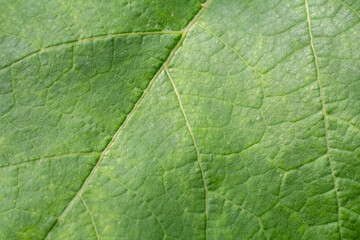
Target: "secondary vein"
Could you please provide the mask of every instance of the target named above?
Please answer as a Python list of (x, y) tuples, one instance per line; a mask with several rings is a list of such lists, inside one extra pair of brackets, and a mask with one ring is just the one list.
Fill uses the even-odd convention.
[(217, 195), (221, 197), (225, 200), (229, 202), (238, 207), (252, 216), (256, 219), (259, 225), (261, 231), (263, 232), (266, 239), (269, 240), (269, 239), (265, 231), (261, 221), (260, 217), (256, 215), (252, 212), (245, 208), (239, 204), (229, 199), (223, 195), (219, 193), (216, 193)]
[(239, 58), (244, 62), (246, 66), (256, 72), (259, 76), (263, 76), (264, 74), (257, 70), (254, 66), (250, 65), (248, 61), (242, 56), (241, 56), (239, 52), (237, 51), (226, 42), (224, 40), (209, 29), (200, 24), (197, 24), (197, 26), (198, 26), (217, 39), (228, 48), (235, 53), (238, 57)]
[(67, 153), (62, 155), (58, 155), (46, 157), (40, 158), (35, 159), (20, 163), (16, 164), (1, 166), (0, 169), (5, 168), (14, 167), (18, 167), (25, 166), (25, 165), (33, 163), (42, 161), (51, 160), (62, 158), (70, 157), (74, 156), (78, 156), (95, 155), (101, 155), (101, 153), (93, 152), (80, 152), (78, 153)]
[(79, 196), (87, 211), (91, 219), (94, 230), (96, 234), (97, 239), (99, 239), (99, 237), (96, 225), (93, 217), (91, 212), (86, 203), (83, 197), (81, 195)]
[(193, 133), (183, 106), (181, 100), (179, 93), (167, 67), (165, 67), (166, 72), (170, 80), (178, 100), (179, 105), (185, 120), (186, 124), (187, 127), (193, 141), (193, 143), (195, 147), (197, 155), (197, 159), (200, 170), (201, 170), (202, 178), (205, 190), (205, 214), (206, 222), (205, 220), (206, 226), (206, 238), (207, 240), (208, 220), (208, 209), (207, 204), (208, 192), (208, 188), (206, 182), (205, 174), (201, 162), (199, 149), (197, 145), (196, 140)]
[(140, 36), (144, 35), (163, 34), (182, 34), (182, 31), (151, 31), (149, 32), (136, 32), (122, 33), (106, 35), (101, 35), (97, 36), (68, 42), (64, 43), (57, 44), (46, 47), (41, 48), (26, 55), (3, 67), (0, 71), (4, 69), (8, 68), (26, 59), (45, 51), (48, 50), (61, 47), (75, 45), (80, 43), (85, 42), (91, 41), (99, 39), (110, 38), (120, 37), (127, 36)]
[(340, 0), (337, 0), (338, 2), (344, 5), (344, 6), (352, 11), (360, 18), (360, 15), (358, 11), (357, 11), (349, 5), (344, 2)]
[(310, 40), (311, 47), (314, 55), (316, 71), (317, 75), (317, 80), (319, 87), (320, 96), (322, 105), (322, 112), (324, 117), (325, 137), (326, 142), (327, 152), (326, 154), (329, 160), (329, 164), (331, 169), (331, 173), (333, 181), (336, 198), (338, 207), (338, 220), (339, 234), (341, 240), (342, 238), (340, 219), (340, 203), (337, 188), (338, 190), (338, 187), (336, 181), (334, 170), (331, 159), (330, 154), (329, 136), (328, 129), (328, 115), (326, 111), (326, 106), (325, 102), (323, 89), (322, 84), (320, 78), (320, 73), (317, 53), (315, 47), (314, 42), (314, 38), (312, 33), (311, 22), (310, 13), (308, 4), (308, 0), (305, 0), (305, 4), (307, 17), (308, 26), (309, 30)]
[(151, 213), (158, 223), (162, 230), (164, 234), (164, 237), (168, 235), (166, 232), (164, 227), (159, 218), (152, 209), (147, 201), (140, 195), (134, 190), (133, 189), (129, 187), (118, 179), (117, 179), (113, 177), (109, 174), (105, 172), (100, 168), (99, 167), (99, 171), (107, 177), (113, 181), (119, 184), (123, 187), (125, 188), (132, 193), (137, 197), (144, 203)]

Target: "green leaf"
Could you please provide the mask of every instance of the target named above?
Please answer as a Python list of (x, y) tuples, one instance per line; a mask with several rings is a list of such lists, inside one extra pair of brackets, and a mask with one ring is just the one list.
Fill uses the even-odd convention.
[(356, 0), (197, 0), (175, 1), (162, 0), (112, 1), (0, 0), (0, 239), (293, 239), (360, 239), (360, 2)]

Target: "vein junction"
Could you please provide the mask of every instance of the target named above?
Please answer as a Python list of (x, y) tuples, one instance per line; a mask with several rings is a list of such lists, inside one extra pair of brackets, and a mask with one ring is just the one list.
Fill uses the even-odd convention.
[[(75, 202), (78, 198), (82, 198), (82, 195), (91, 177), (97, 170), (100, 165), (106, 154), (110, 149), (115, 141), (117, 137), (126, 124), (130, 119), (146, 95), (149, 91), (154, 82), (160, 74), (164, 69), (166, 70), (167, 66), (170, 62), (178, 49), (180, 48), (188, 33), (192, 26), (195, 24), (210, 2), (209, 0), (206, 3), (202, 4), (202, 8), (182, 31), (166, 32), (162, 31), (161, 34), (166, 33), (177, 34), (181, 33), (182, 35), (175, 47), (174, 47), (165, 61), (154, 76), (144, 91), (142, 95), (138, 100), (124, 121), (116, 132), (111, 140), (102, 153), (98, 161), (84, 182), (79, 190), (75, 195), (68, 205), (60, 215), (55, 223), (48, 233), (46, 234), (45, 239), (48, 239), (51, 233), (55, 230), (59, 223), (65, 217), (67, 212), (71, 209)], [(132, 34), (130, 35), (139, 35), (156, 34), (156, 32), (145, 32), (147, 33)], [(205, 188), (207, 194), (207, 189), (204, 176), (203, 174), (203, 179)], [(77, 41), (72, 43), (68, 43), (68, 45), (75, 44), (81, 41)], [(54, 46), (51, 48), (62, 46), (67, 44), (63, 44), (61, 45)], [(120, 36), (129, 36), (130, 34), (123, 34)], [(85, 40), (87, 41), (95, 39), (93, 38)], [(41, 51), (41, 50), (32, 54), (34, 55)], [(206, 225), (207, 223), (207, 214), (206, 212)], [(46, 49), (50, 49), (50, 47)], [(206, 232), (207, 234), (207, 227)]]

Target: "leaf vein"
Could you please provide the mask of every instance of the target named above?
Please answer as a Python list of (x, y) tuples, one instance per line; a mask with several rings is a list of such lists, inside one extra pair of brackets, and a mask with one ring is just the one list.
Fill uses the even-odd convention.
[(136, 32), (122, 33), (106, 35), (101, 35), (93, 37), (78, 40), (62, 43), (49, 46), (41, 48), (28, 54), (1, 68), (0, 71), (4, 69), (6, 69), (13, 66), (14, 65), (23, 61), (26, 59), (36, 55), (44, 51), (65, 46), (69, 46), (79, 44), (79, 43), (91, 41), (99, 39), (111, 38), (131, 36), (154, 35), (152, 34), (182, 34), (182, 31), (153, 31), (151, 32)]
[(99, 239), (99, 235), (97, 229), (93, 216), (84, 199), (80, 194), (79, 196), (88, 213), (91, 219), (94, 230), (96, 234), (97, 239)]
[(143, 202), (149, 210), (158, 223), (160, 227), (161, 227), (163, 232), (165, 236), (164, 237), (168, 235), (165, 230), (164, 226), (161, 223), (158, 217), (154, 212), (147, 201), (134, 190), (126, 185), (122, 182), (116, 178), (115, 178), (109, 174), (105, 172), (99, 168), (99, 171), (103, 174), (109, 178), (113, 181), (119, 184), (126, 189), (131, 192)]
[(351, 6), (340, 0), (336, 0), (347, 8), (351, 10), (353, 12), (360, 18), (360, 13), (358, 12), (353, 8)]
[(205, 220), (206, 228), (205, 239), (207, 239), (208, 231), (208, 214), (209, 216), (207, 204), (208, 198), (208, 188), (206, 182), (205, 174), (202, 165), (200, 158), (200, 154), (199, 149), (196, 142), (195, 137), (193, 133), (186, 114), (183, 106), (181, 100), (179, 93), (167, 67), (165, 67), (166, 72), (170, 80), (173, 87), (175, 93), (177, 97), (180, 108), (185, 119), (186, 125), (191, 137), (196, 150), (197, 155), (197, 159), (200, 170), (201, 170), (202, 178), (205, 190)]
[[(169, 63), (172, 59), (178, 49), (180, 48), (190, 29), (196, 22), (203, 12), (211, 0), (208, 0), (202, 7), (199, 11), (189, 23), (181, 32), (161, 32), (164, 33), (168, 33), (177, 34), (182, 33), (181, 37), (175, 46), (169, 54), (167, 58), (151, 80), (141, 96), (135, 104), (133, 108), (118, 129), (109, 143), (103, 151), (99, 159), (87, 177), (79, 190), (64, 210), (60, 215), (55, 223), (52, 227), (47, 233), (44, 239), (48, 239), (50, 235), (58, 225), (61, 220), (63, 219), (66, 214), (72, 207), (76, 199), (83, 193), (86, 186), (89, 180), (94, 173), (98, 168), (106, 154), (112, 146), (116, 139), (119, 134), (133, 115), (136, 110), (152, 86), (154, 82)], [(156, 32), (145, 32), (141, 33), (128, 33), (127, 35), (123, 34), (118, 34), (117, 36), (141, 35), (152, 34), (156, 34)], [(92, 40), (95, 38), (87, 39), (88, 40)], [(103, 36), (98, 38), (104, 38)], [(69, 44), (74, 44), (73, 42)]]
[(35, 159), (20, 163), (16, 164), (1, 166), (0, 169), (4, 168), (13, 167), (18, 167), (33, 163), (47, 160), (51, 160), (60, 158), (65, 157), (75, 156), (90, 155), (101, 155), (101, 153), (93, 152), (84, 152), (82, 153), (68, 153), (66, 154), (53, 156), (40, 158)]
[(341, 240), (342, 238), (340, 219), (340, 209), (341, 207), (339, 199), (335, 174), (330, 155), (329, 135), (328, 130), (328, 115), (326, 111), (325, 99), (324, 98), (324, 93), (322, 85), (320, 78), (320, 72), (317, 53), (315, 48), (314, 39), (312, 32), (311, 23), (310, 12), (308, 4), (308, 0), (305, 0), (305, 5), (307, 17), (308, 26), (310, 39), (310, 44), (314, 55), (316, 71), (317, 76), (317, 80), (319, 87), (320, 96), (322, 105), (322, 112), (324, 116), (325, 139), (326, 141), (327, 152), (326, 154), (329, 160), (329, 163), (334, 186), (335, 193), (337, 202), (338, 212), (338, 222), (339, 234)]
[(223, 195), (219, 193), (213, 192), (218, 195), (225, 200), (240, 208), (241, 209), (252, 216), (257, 219), (260, 229), (264, 234), (267, 240), (269, 240), (268, 236), (267, 236), (261, 221), (260, 217), (256, 215), (252, 212), (248, 210), (239, 204), (238, 204), (235, 202), (229, 199)]

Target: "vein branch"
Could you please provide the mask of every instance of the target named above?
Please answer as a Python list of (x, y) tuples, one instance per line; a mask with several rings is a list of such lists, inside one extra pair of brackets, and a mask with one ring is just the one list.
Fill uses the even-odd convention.
[(16, 164), (1, 166), (0, 169), (4, 168), (13, 167), (20, 167), (29, 164), (42, 161), (57, 159), (62, 158), (77, 156), (95, 155), (101, 155), (101, 153), (93, 152), (81, 152), (79, 153), (69, 153), (61, 155), (57, 155), (48, 157), (44, 157), (35, 159), (28, 161)]
[(175, 84), (171, 76), (167, 67), (165, 67), (166, 72), (170, 80), (179, 103), (180, 108), (184, 117), (186, 124), (187, 127), (193, 141), (193, 143), (195, 147), (197, 155), (197, 159), (200, 170), (201, 170), (202, 178), (205, 190), (205, 212), (206, 234), (206, 238), (207, 240), (208, 228), (208, 209), (207, 205), (208, 193), (208, 188), (206, 182), (205, 174), (201, 162), (199, 149), (197, 143), (190, 125), (184, 108), (182, 104), (180, 96)]
[(81, 195), (79, 196), (87, 211), (91, 219), (94, 230), (96, 234), (97, 239), (99, 240), (99, 236), (95, 222), (91, 212), (86, 203), (83, 197)]
[(351, 6), (340, 0), (336, 0), (347, 8), (351, 10), (353, 12), (360, 18), (360, 13), (353, 8)]
[(45, 51), (56, 48), (67, 46), (72, 46), (80, 43), (97, 40), (98, 39), (112, 38), (128, 36), (140, 36), (144, 35), (163, 34), (182, 34), (182, 31), (152, 31), (148, 32), (135, 32), (123, 33), (106, 35), (102, 35), (83, 39), (53, 45), (46, 47), (41, 48), (26, 55), (7, 65), (1, 69), (0, 70), (2, 70), (10, 67), (16, 64), (25, 60), (26, 59)]
[(237, 51), (231, 46), (226, 42), (219, 36), (209, 29), (199, 24), (196, 25), (198, 26), (211, 35), (217, 39), (224, 45), (232, 51), (244, 62), (246, 66), (254, 71), (260, 76), (265, 75), (259, 71), (253, 66), (242, 56), (241, 56), (239, 52)]
[(358, 131), (360, 131), (360, 128), (354, 124), (349, 121), (346, 120), (333, 115), (328, 115), (328, 117), (333, 118), (348, 125), (353, 128), (357, 130)]
[(225, 200), (240, 208), (241, 209), (252, 216), (256, 219), (257, 219), (258, 225), (259, 223), (260, 230), (264, 233), (265, 237), (265, 238), (269, 240), (268, 236), (267, 236), (261, 221), (260, 217), (256, 215), (252, 212), (248, 210), (239, 204), (229, 199), (223, 195), (219, 193), (213, 192), (223, 198)]
[(134, 190), (126, 185), (118, 179), (105, 172), (100, 168), (99, 167), (99, 171), (103, 174), (109, 178), (113, 181), (119, 184), (126, 189), (132, 193), (143, 202), (156, 220), (159, 225), (161, 228), (164, 234), (164, 237), (168, 235), (165, 230), (165, 229), (160, 220), (153, 210), (152, 209), (147, 201), (140, 195)]
[(329, 164), (331, 169), (331, 173), (336, 197), (338, 208), (338, 222), (339, 234), (341, 240), (342, 238), (340, 219), (340, 209), (341, 207), (338, 194), (338, 188), (336, 180), (334, 168), (331, 160), (330, 153), (329, 137), (328, 126), (328, 115), (326, 111), (326, 106), (324, 96), (324, 92), (320, 78), (320, 74), (318, 58), (317, 53), (315, 48), (314, 39), (312, 32), (311, 23), (310, 12), (308, 2), (308, 0), (305, 0), (305, 5), (307, 17), (308, 26), (309, 30), (310, 40), (311, 47), (314, 55), (316, 71), (317, 75), (317, 80), (319, 87), (320, 96), (322, 105), (322, 112), (324, 117), (325, 137), (327, 150), (326, 154), (329, 160)]

